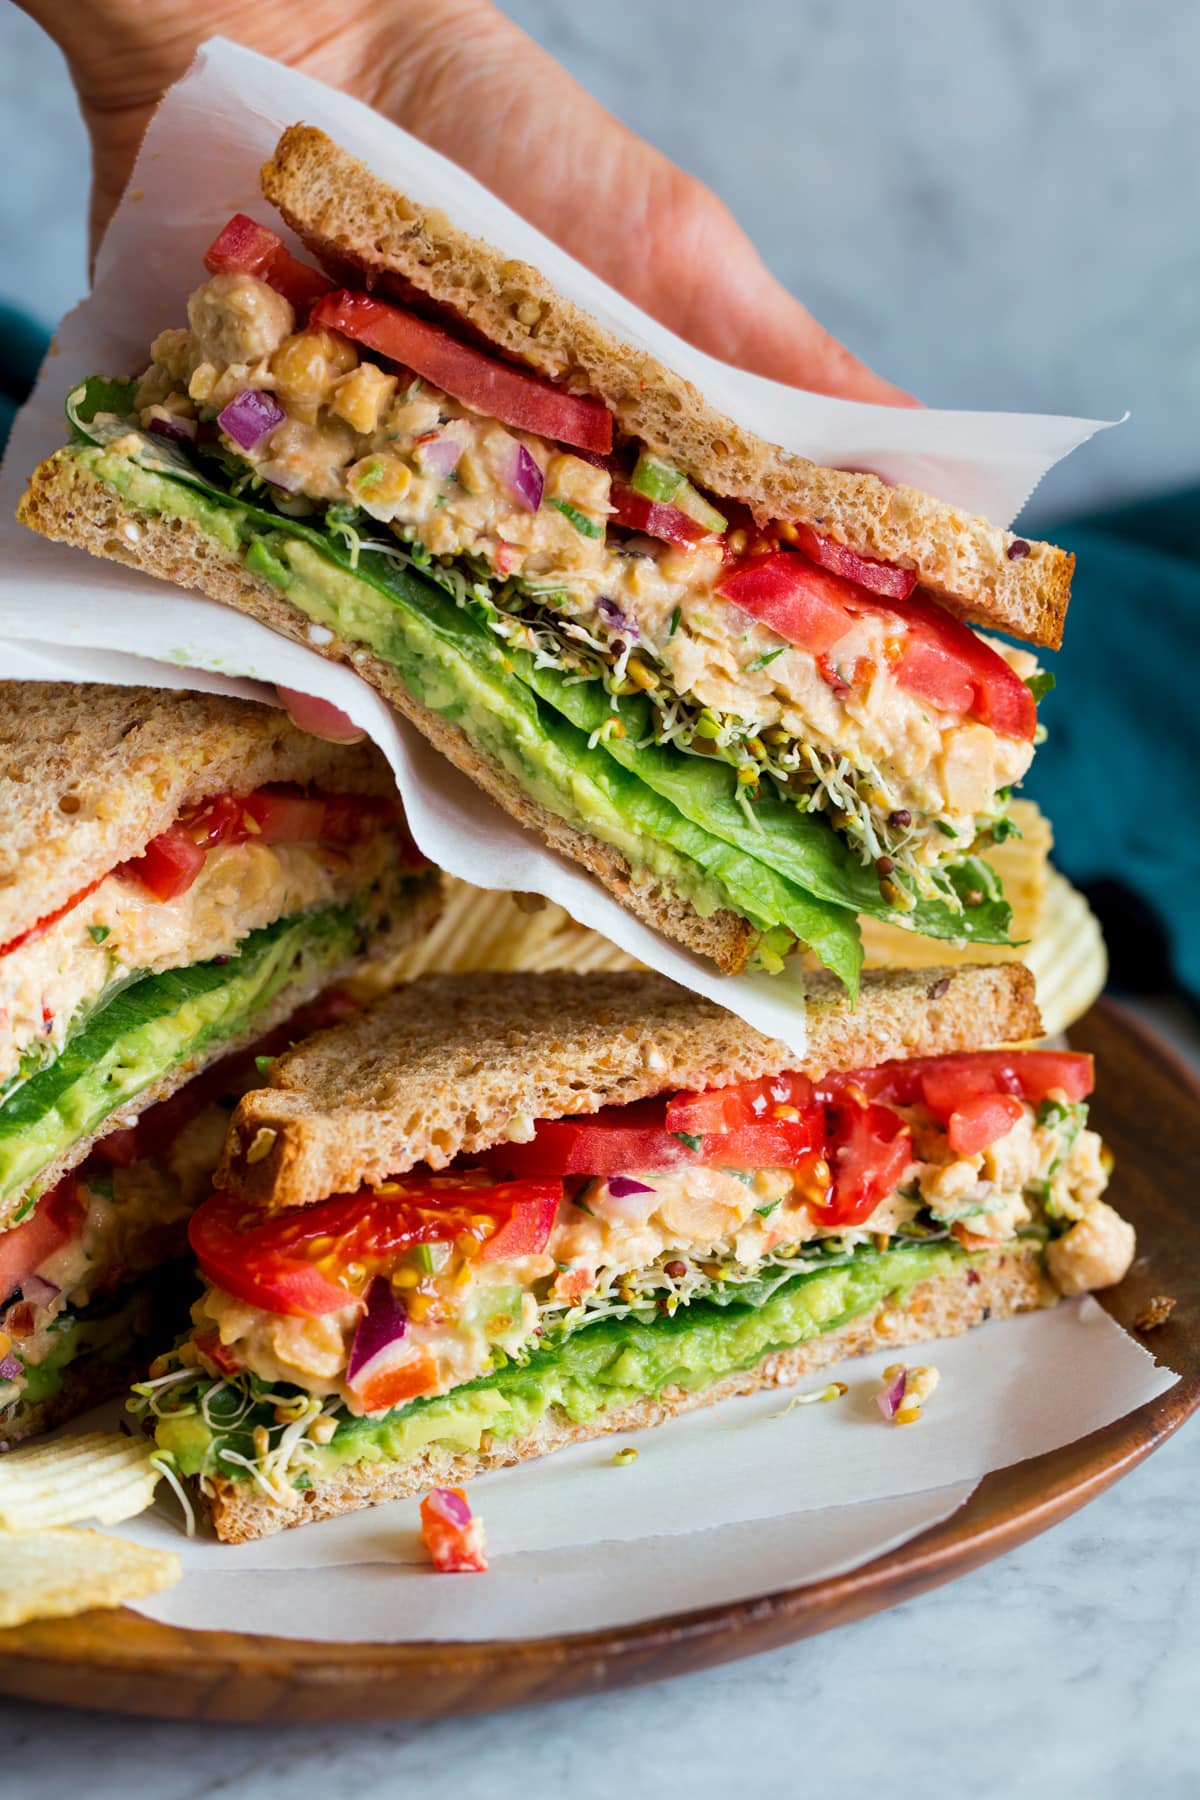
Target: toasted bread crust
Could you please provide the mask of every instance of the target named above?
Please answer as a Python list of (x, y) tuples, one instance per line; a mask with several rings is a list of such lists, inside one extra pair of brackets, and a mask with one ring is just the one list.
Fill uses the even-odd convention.
[(826, 469), (755, 436), (707, 404), (694, 386), (645, 352), (624, 343), (553, 288), (538, 270), (459, 230), (438, 210), (425, 208), (393, 188), (315, 127), (298, 124), (287, 129), (262, 173), (263, 192), (316, 256), (345, 281), (465, 322), (489, 345), (571, 389), (596, 395), (608, 403), (621, 431), (650, 447), (715, 494), (747, 503), (761, 521), (803, 521), (869, 556), (915, 570), (922, 585), (959, 616), (1056, 648), (1060, 645), (1075, 558), (1051, 545), (1020, 539), (907, 486), (891, 487), (874, 475)]
[[(155, 1103), (169, 1097), (209, 1065), (252, 1044), (325, 990), (358, 974), (373, 961), (390, 959), (418, 937), (435, 920), (440, 909), (440, 878), (426, 875), (404, 885), (408, 904), (391, 906), (393, 921), (389, 929), (374, 938), (365, 954), (348, 957), (343, 963), (305, 981), (291, 983), (257, 1016), (249, 1029), (180, 1064), (142, 1091), (130, 1105), (120, 1109), (121, 1116), (139, 1115)], [(38, 1173), (38, 1189), (44, 1193), (66, 1173), (83, 1162), (93, 1146), (112, 1128), (111, 1116), (93, 1133), (78, 1140), (69, 1150)], [(0, 1232), (13, 1224), (25, 1201), (23, 1193), (0, 1203)]]
[(420, 1162), (443, 1168), (457, 1156), (528, 1138), (534, 1119), (579, 1115), (669, 1091), (709, 1088), (798, 1067), (813, 1076), (903, 1058), (1028, 1039), (1040, 1031), (1031, 975), (1021, 964), (958, 969), (869, 973), (853, 1013), (837, 980), (824, 973), (808, 977), (808, 1046), (802, 1057), (712, 1003), (648, 972), (430, 975), (392, 992), (331, 1031), (320, 1033), (271, 1065), (270, 1086), (244, 1095), (233, 1115), (216, 1184), (274, 1206), (305, 1204), (404, 1172)]
[(958, 1335), (983, 1322), (1054, 1304), (1060, 1296), (1042, 1267), (1036, 1247), (1023, 1246), (994, 1253), (984, 1264), (914, 1286), (901, 1304), (891, 1304), (798, 1347), (769, 1355), (753, 1369), (733, 1374), (694, 1393), (672, 1388), (578, 1425), (554, 1407), (534, 1432), (521, 1439), (485, 1444), (477, 1452), (461, 1453), (434, 1444), (404, 1464), (382, 1462), (353, 1464), (318, 1479), (287, 1508), (265, 1498), (248, 1482), (216, 1480), (204, 1501), (220, 1539), (236, 1544), (272, 1535), (287, 1528), (428, 1491), (433, 1486), (464, 1486), (488, 1470), (513, 1465), (601, 1435), (637, 1430), (736, 1395), (790, 1384), (839, 1360), (887, 1348)]
[[(523, 826), (539, 834), (550, 847), (585, 867), (636, 917), (732, 974), (745, 967), (757, 934), (748, 921), (726, 908), (704, 918), (688, 901), (635, 874), (621, 853), (567, 823), (529, 796), (501, 766), (476, 748), (462, 730), (416, 700), (385, 661), (337, 634), (315, 644), (307, 616), (191, 521), (166, 519), (129, 505), (66, 451), (58, 451), (35, 470), (17, 512), (23, 522), (44, 535), (140, 569), (233, 606), (329, 659), (346, 663), (378, 689), (446, 757)], [(138, 527), (135, 547), (120, 528), (132, 522)]]
[(386, 760), (372, 744), (334, 745), (300, 731), (283, 711), (242, 700), (202, 693), (107, 685), (0, 681), (0, 945), (20, 934), (119, 863), (141, 853), (148, 841), (172, 824), (183, 807), (222, 791), (246, 792), (270, 782), (314, 783), (340, 791), (386, 795), (394, 786)]

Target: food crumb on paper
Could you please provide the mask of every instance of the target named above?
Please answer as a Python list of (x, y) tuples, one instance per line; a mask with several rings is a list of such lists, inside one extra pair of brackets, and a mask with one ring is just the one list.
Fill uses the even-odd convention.
[(923, 1415), (923, 1406), (939, 1383), (940, 1375), (936, 1367), (923, 1365), (910, 1368), (900, 1362), (888, 1366), (883, 1373), (884, 1386), (876, 1396), (877, 1405), (885, 1420), (901, 1425), (918, 1422)]

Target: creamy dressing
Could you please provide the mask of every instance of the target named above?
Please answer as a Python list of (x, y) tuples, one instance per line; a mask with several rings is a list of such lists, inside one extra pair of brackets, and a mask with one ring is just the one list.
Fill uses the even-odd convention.
[(378, 835), (356, 848), (354, 861), (341, 850), (316, 844), (267, 845), (254, 841), (211, 849), (190, 888), (172, 901), (158, 900), (131, 874), (115, 873), (42, 935), (0, 959), (0, 1086), (16, 1072), (24, 1053), (37, 1042), (56, 1055), (67, 1040), (77, 1016), (131, 976), (193, 965), (232, 952), (243, 938), (276, 919), (348, 896), (370, 875), (364, 864), (377, 859), (381, 873), (389, 851)]
[[(754, 1270), (764, 1259), (832, 1236), (848, 1247), (889, 1238), (926, 1207), (969, 1249), (1010, 1241), (1034, 1216), (1032, 1197), (1062, 1219), (1091, 1220), (1107, 1180), (1098, 1134), (1083, 1128), (1069, 1145), (1063, 1125), (1038, 1125), (1036, 1108), (1026, 1104), (1009, 1133), (986, 1151), (961, 1158), (921, 1108), (898, 1108), (913, 1132), (915, 1155), (896, 1188), (859, 1227), (826, 1226), (806, 1203), (801, 1174), (788, 1168), (744, 1171), (707, 1167), (631, 1173), (646, 1192), (614, 1193), (609, 1180), (593, 1179), (563, 1201), (545, 1253), (508, 1263), (467, 1260), (456, 1250), (439, 1273), (418, 1276), (408, 1264), (388, 1273), (410, 1317), (396, 1361), (432, 1356), (438, 1379), (428, 1393), (444, 1393), (487, 1370), (497, 1347), (511, 1354), (535, 1339), (546, 1308), (571, 1309), (610, 1277), (635, 1274), (677, 1259), (702, 1268)], [(271, 1314), (210, 1287), (193, 1312), (197, 1337), (214, 1332), (239, 1365), (270, 1382), (292, 1382), (321, 1397), (337, 1397), (355, 1414), (365, 1410), (345, 1376), (360, 1312), (354, 1305), (312, 1321)], [(1081, 1240), (1070, 1278), (1078, 1280), (1093, 1249)]]
[[(810, 653), (795, 646), (714, 591), (723, 566), (721, 548), (708, 542), (682, 550), (647, 538), (611, 542), (605, 528), (612, 510), (610, 473), (537, 437), (511, 431), (423, 383), (405, 381), (360, 358), (355, 345), (329, 331), (295, 333), (291, 306), (253, 276), (221, 274), (196, 291), (189, 302), (190, 330), (161, 333), (136, 398), (144, 425), (160, 411), (212, 415), (246, 387), (272, 391), (288, 417), (249, 451), (226, 439), (226, 447), (285, 492), (320, 502), (350, 503), (435, 556), (481, 558), (499, 580), (516, 575), (561, 619), (610, 647), (616, 631), (650, 677), (660, 668), (676, 695), (741, 722), (752, 736), (768, 731), (872, 778), (868, 804), (882, 817), (907, 810), (916, 820), (914, 855), (927, 867), (953, 853), (932, 821), (942, 818), (965, 849), (976, 836), (976, 817), (993, 812), (997, 790), (1020, 782), (1032, 759), (1033, 746), (938, 712), (895, 682), (899, 634), (880, 617), (860, 617), (829, 655), (826, 673)], [(512, 491), (513, 460), (523, 447), (545, 481), (541, 504), (531, 512)], [(994, 645), (1024, 679), (1037, 665), (1029, 653)]]

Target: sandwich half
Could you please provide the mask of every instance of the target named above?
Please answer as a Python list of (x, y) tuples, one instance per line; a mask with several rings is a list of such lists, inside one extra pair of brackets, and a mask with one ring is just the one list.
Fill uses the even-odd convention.
[(316, 129), (289, 128), (263, 172), (263, 190), (316, 260), (301, 263), (267, 225), (238, 214), (211, 244), (183, 323), (166, 319), (143, 372), (109, 371), (69, 395), (72, 442), (35, 471), (19, 513), (32, 528), (203, 592), (355, 667), (510, 814), (590, 871), (637, 915), (728, 971), (779, 965), (801, 943), (853, 988), (861, 961), (857, 916), (883, 918), (929, 938), (1005, 943), (1010, 919), (996, 878), (975, 852), (1009, 832), (1008, 801), (1032, 759), (1043, 676), (1032, 653), (981, 638), (972, 623), (1052, 647), (1060, 643), (1074, 559), (874, 475), (822, 468), (742, 430), (675, 373), (580, 311), (538, 273), (393, 190)]
[(1133, 1255), (1133, 1230), (1104, 1202), (1105, 1154), (1085, 1122), (1091, 1059), (1062, 1052), (985, 1048), (1031, 1037), (1040, 1027), (1027, 970), (1013, 965), (867, 975), (856, 1013), (827, 973), (811, 977), (809, 1048), (802, 1059), (706, 1002), (649, 973), (434, 976), (410, 984), (272, 1064), (269, 1087), (246, 1094), (234, 1113), (214, 1193), (193, 1215), (190, 1239), (206, 1284), (187, 1337), (155, 1365), (134, 1401), (174, 1474), (193, 1481), (220, 1537), (233, 1542), (471, 1477), (600, 1434), (649, 1425), (724, 1397), (794, 1380), (844, 1356), (936, 1337), (1120, 1279)]
[(436, 915), (439, 887), (408, 841), (389, 768), (373, 747), (328, 744), (296, 729), (282, 712), (239, 700), (114, 686), (0, 682), (0, 1445), (17, 1441), (125, 1385), (137, 1350), (162, 1333), (173, 1287), (159, 1267), (186, 1250), (186, 1214), (208, 1192), (232, 1104), (259, 1080), (254, 1052), (278, 1050), (337, 1014), (323, 994), (376, 955), (391, 955)]

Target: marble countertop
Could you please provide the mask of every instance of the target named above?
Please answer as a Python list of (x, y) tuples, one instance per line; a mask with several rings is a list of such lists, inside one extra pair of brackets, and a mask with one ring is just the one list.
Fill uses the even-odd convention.
[[(724, 1800), (734, 1782), (753, 1800), (793, 1800), (800, 1793), (888, 1794), (891, 1800), (953, 1794), (957, 1800), (1118, 1800), (1148, 1792), (1160, 1800), (1195, 1800), (1200, 1769), (1200, 1546), (1194, 1498), (1200, 1487), (1200, 1428), (1193, 1422), (1112, 1490), (1040, 1538), (942, 1589), (869, 1619), (776, 1652), (686, 1678), (586, 1700), (448, 1723), (306, 1727), (207, 1726), (135, 1720), (0, 1701), (0, 1800), (123, 1800), (136, 1789), (158, 1800), (235, 1795), (237, 1800), (303, 1800), (336, 1792), (422, 1795), (423, 1800), (491, 1800), (520, 1792), (608, 1800), (615, 1788)], [(1134, 1009), (1200, 1069), (1200, 1033), (1185, 1010), (1166, 1003)]]

